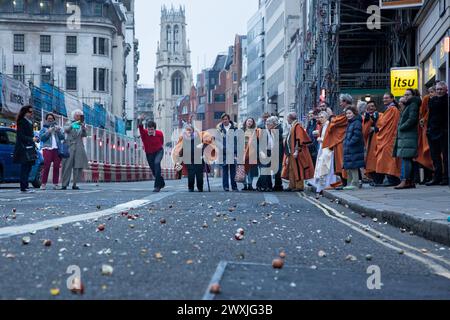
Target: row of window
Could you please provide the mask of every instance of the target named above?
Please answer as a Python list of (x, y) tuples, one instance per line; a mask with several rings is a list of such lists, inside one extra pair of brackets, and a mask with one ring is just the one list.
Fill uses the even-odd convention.
[[(93, 68), (93, 91), (105, 92), (109, 92), (109, 87), (110, 71), (105, 68)], [(77, 67), (66, 67), (65, 88), (70, 91), (78, 91), (78, 86)], [(52, 73), (52, 66), (41, 66), (41, 73), (40, 75), (41, 83), (52, 83), (53, 78)], [(13, 69), (13, 73), (14, 79), (25, 83), (25, 65), (14, 65)]]
[[(27, 0), (11, 0), (11, 6), (14, 13), (21, 13), (28, 12), (32, 10), (32, 4), (27, 4)], [(38, 8), (40, 14), (50, 14), (55, 13), (54, 0), (40, 0)], [(91, 11), (93, 16), (103, 16), (103, 4), (94, 2), (90, 5), (92, 5)], [(73, 14), (75, 6), (80, 7), (80, 1), (65, 1), (66, 14)]]
[[(105, 56), (109, 56), (109, 39), (105, 38), (97, 37), (93, 37), (93, 54)], [(66, 54), (78, 54), (78, 41), (77, 36), (66, 36)], [(50, 35), (40, 35), (40, 53), (52, 53), (52, 39)], [(14, 52), (25, 52), (25, 34), (14, 34), (14, 41), (13, 48)]]

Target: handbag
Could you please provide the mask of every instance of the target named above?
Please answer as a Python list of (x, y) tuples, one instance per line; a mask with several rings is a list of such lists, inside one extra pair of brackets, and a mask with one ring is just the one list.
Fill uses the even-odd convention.
[(58, 148), (58, 156), (63, 159), (66, 159), (70, 157), (69, 145), (68, 145), (66, 141), (65, 141), (61, 143), (60, 144)]
[(235, 181), (240, 183), (245, 182), (246, 174), (245, 170), (245, 166), (243, 165), (238, 165), (236, 170), (236, 174)]
[(38, 158), (37, 149), (36, 151), (36, 147), (34, 144), (30, 146), (23, 146), (25, 152), (24, 153), (24, 157), (27, 163), (28, 162), (35, 162)]

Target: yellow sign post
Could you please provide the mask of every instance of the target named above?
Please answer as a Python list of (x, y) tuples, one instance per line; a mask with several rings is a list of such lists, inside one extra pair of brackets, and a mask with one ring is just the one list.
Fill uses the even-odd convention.
[(407, 89), (419, 89), (419, 68), (415, 67), (408, 67), (404, 68), (391, 68), (391, 90), (394, 96), (397, 97), (403, 96)]

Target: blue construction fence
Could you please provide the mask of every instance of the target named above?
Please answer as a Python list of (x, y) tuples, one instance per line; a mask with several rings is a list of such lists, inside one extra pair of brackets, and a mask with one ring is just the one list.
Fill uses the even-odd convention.
[[(71, 117), (67, 110), (66, 103), (66, 95), (64, 91), (47, 83), (46, 83), (38, 87), (33, 87), (32, 92), (32, 99), (34, 107), (39, 115), (42, 111), (47, 112), (51, 112), (66, 117)], [(126, 135), (126, 122), (122, 119), (108, 112), (101, 103), (95, 103), (91, 106), (83, 102), (82, 107), (84, 114), (86, 124), (96, 127), (112, 131), (122, 135)], [(72, 99), (75, 97), (69, 97)]]

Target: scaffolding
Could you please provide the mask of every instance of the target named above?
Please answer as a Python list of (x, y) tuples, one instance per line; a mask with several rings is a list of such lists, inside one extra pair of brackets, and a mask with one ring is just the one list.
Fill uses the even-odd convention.
[(358, 98), (362, 95), (389, 90), (390, 74), (390, 68), (414, 65), (415, 31), (413, 27), (413, 21), (418, 9), (386, 10), (381, 11), (380, 23), (381, 29), (369, 29), (367, 22), (372, 13), (367, 13), (370, 6), (379, 4), (379, 0), (318, 0), (302, 6), (304, 20), (300, 38), (301, 52), (298, 64), (297, 83), (297, 104), (300, 114), (304, 115), (321, 101), (327, 102), (334, 110), (338, 110), (339, 94), (344, 92), (352, 94)]

